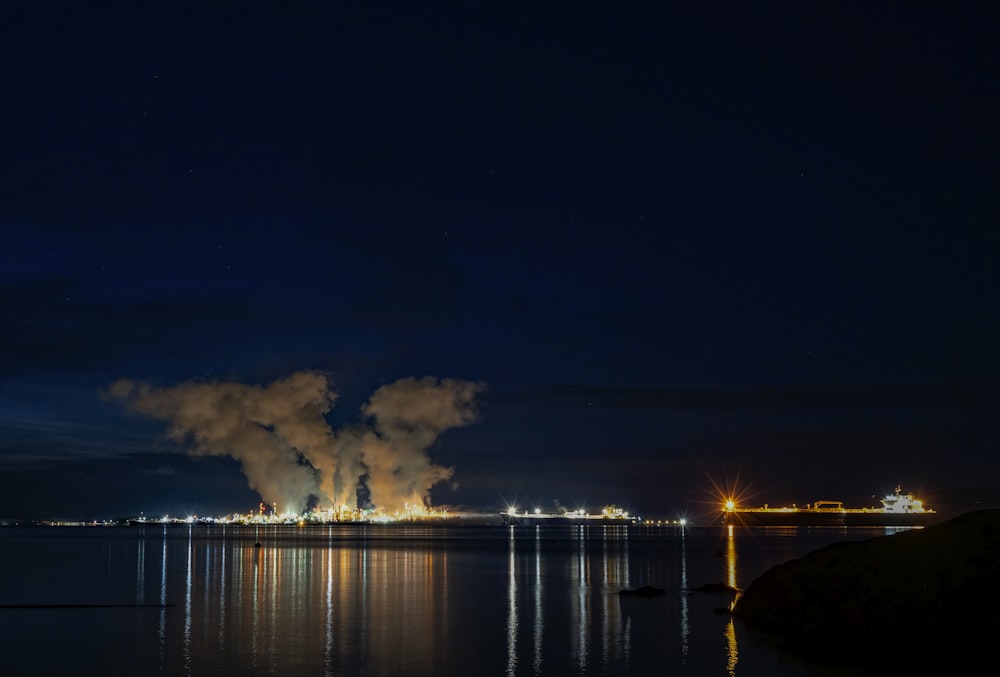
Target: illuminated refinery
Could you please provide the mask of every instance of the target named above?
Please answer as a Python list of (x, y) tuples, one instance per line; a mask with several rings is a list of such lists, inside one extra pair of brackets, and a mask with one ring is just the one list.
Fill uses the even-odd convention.
[[(218, 517), (204, 517), (193, 515), (181, 517), (168, 515), (152, 517), (141, 516), (127, 520), (132, 526), (177, 525), (232, 525), (236, 526), (362, 524), (423, 523), (472, 520), (496, 523), (496, 513), (471, 513), (451, 511), (447, 508), (438, 509), (421, 506), (406, 506), (403, 510), (387, 513), (372, 509), (349, 509), (331, 510), (315, 509), (302, 514), (282, 513), (262, 503), (257, 510)], [(554, 513), (546, 513), (537, 508), (523, 511), (512, 505), (500, 513), (500, 523), (506, 526), (590, 525), (594, 524), (609, 525), (686, 526), (687, 519), (661, 520), (649, 521), (610, 504), (599, 513), (589, 513), (584, 509)]]
[[(263, 386), (231, 382), (188, 382), (172, 387), (158, 387), (145, 382), (121, 380), (111, 385), (107, 396), (123, 402), (130, 411), (168, 422), (168, 438), (185, 445), (194, 456), (228, 456), (239, 462), (248, 484), (263, 500), (257, 510), (220, 517), (141, 517), (127, 520), (129, 524), (233, 524), (237, 525), (426, 522), (455, 518), (497, 522), (497, 514), (454, 513), (429, 507), (431, 487), (452, 477), (455, 468), (435, 464), (427, 452), (444, 431), (471, 424), (478, 419), (475, 400), (483, 384), (454, 379), (406, 378), (381, 386), (361, 408), (362, 417), (355, 423), (332, 428), (325, 418), (338, 398), (325, 372), (301, 371)], [(618, 523), (637, 524), (643, 520), (616, 506), (606, 506), (598, 515), (582, 509), (558, 513), (522, 512), (512, 506), (499, 514), (503, 525)]]
[[(188, 382), (172, 387), (158, 387), (142, 382), (120, 380), (112, 385), (107, 396), (122, 401), (134, 413), (169, 422), (168, 438), (185, 445), (194, 456), (229, 456), (239, 463), (249, 485), (272, 510), (232, 517), (236, 520), (291, 520), (356, 521), (373, 519), (364, 507), (376, 505), (387, 520), (427, 513), (431, 486), (451, 478), (455, 468), (433, 464), (427, 451), (445, 430), (472, 424), (477, 418), (475, 399), (483, 385), (455, 379), (406, 378), (381, 386), (361, 408), (362, 419), (334, 430), (325, 419), (337, 398), (326, 373), (302, 370), (264, 386), (230, 382)], [(279, 504), (289, 515), (272, 508)]]
[(315, 509), (301, 514), (291, 513), (280, 513), (275, 509), (261, 503), (256, 511), (239, 513), (218, 517), (201, 517), (194, 515), (183, 517), (166, 516), (149, 518), (142, 516), (128, 520), (131, 525), (180, 524), (213, 525), (294, 525), (352, 523), (371, 524), (445, 520), (463, 515), (450, 513), (447, 508), (439, 510), (423, 506), (405, 505), (403, 509), (389, 513), (383, 512), (373, 509), (360, 509), (344, 507), (338, 510), (330, 509)]

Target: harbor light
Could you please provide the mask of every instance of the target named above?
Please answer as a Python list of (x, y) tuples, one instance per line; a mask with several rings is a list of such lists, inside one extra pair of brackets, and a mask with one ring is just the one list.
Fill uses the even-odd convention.
[(730, 511), (734, 510), (735, 506), (735, 501), (732, 499), (727, 499), (725, 503), (725, 510)]

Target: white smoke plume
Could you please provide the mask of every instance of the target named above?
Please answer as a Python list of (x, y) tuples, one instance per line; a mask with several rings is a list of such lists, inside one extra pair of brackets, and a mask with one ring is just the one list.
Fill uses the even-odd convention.
[(362, 408), (365, 420), (335, 432), (325, 419), (337, 397), (326, 374), (303, 370), (265, 386), (228, 382), (188, 382), (172, 387), (155, 387), (147, 383), (122, 380), (113, 383), (106, 394), (125, 403), (131, 411), (170, 423), (167, 436), (179, 443), (189, 443), (191, 454), (229, 456), (239, 461), (250, 486), (267, 503), (284, 512), (300, 512), (314, 499), (326, 506), (358, 508), (358, 487), (366, 488), (371, 505), (388, 514), (408, 506), (427, 506), (432, 485), (451, 477), (454, 469), (433, 465), (427, 450), (445, 429), (471, 424), (477, 417), (473, 398), (483, 390), (483, 385), (454, 379), (408, 378), (380, 387)]
[(444, 430), (469, 424), (475, 419), (474, 398), (481, 389), (479, 384), (449, 379), (440, 381), (427, 377), (422, 379), (405, 378), (378, 389), (361, 410), (374, 419), (374, 431), (365, 436), (363, 447), (363, 462), (368, 470), (367, 485), (373, 505), (392, 511), (402, 509), (404, 505), (424, 505), (429, 497), (429, 488), (440, 481), (450, 479), (455, 469), (432, 465), (426, 451)]

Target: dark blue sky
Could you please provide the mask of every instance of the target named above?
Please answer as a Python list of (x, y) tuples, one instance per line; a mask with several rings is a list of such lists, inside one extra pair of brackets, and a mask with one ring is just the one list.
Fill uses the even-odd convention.
[(484, 383), (478, 423), (444, 432), (428, 452), (455, 475), (432, 489), (435, 503), (494, 510), (513, 497), (540, 505), (613, 502), (667, 517), (709, 499), (710, 481), (749, 484), (765, 501), (866, 500), (901, 483), (930, 496), (957, 487), (998, 486), (1000, 427), (1000, 126), (1000, 13), (991, 2), (928, 7), (819, 8), (790, 3), (754, 7), (642, 8), (576, 2), (556, 5), (365, 3), (115, 3), (7, 2), (0, 10), (0, 231), (0, 517), (103, 516), (137, 512), (242, 510), (257, 504), (235, 460), (188, 457), (186, 447), (165, 439), (166, 424), (134, 416), (99, 394), (121, 377), (170, 386), (191, 380), (265, 384), (305, 369), (327, 372), (340, 399), (327, 417), (333, 428), (361, 420), (360, 408), (378, 387), (405, 377), (457, 378)]

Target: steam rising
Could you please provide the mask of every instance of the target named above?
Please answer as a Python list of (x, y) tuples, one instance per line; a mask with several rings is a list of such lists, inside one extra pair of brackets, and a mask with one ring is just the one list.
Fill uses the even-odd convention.
[(229, 456), (239, 461), (250, 486), (266, 502), (284, 512), (302, 512), (313, 499), (324, 507), (358, 508), (358, 487), (366, 489), (370, 504), (389, 514), (408, 506), (428, 505), (430, 487), (451, 477), (455, 469), (434, 465), (426, 452), (446, 429), (475, 422), (474, 397), (483, 390), (483, 385), (454, 379), (406, 378), (379, 388), (362, 408), (363, 421), (334, 431), (324, 419), (337, 398), (325, 373), (303, 370), (265, 386), (226, 382), (188, 382), (172, 387), (155, 387), (143, 382), (119, 380), (107, 390), (110, 397), (123, 401), (131, 411), (169, 422), (168, 437), (179, 443), (190, 443), (191, 454)]

